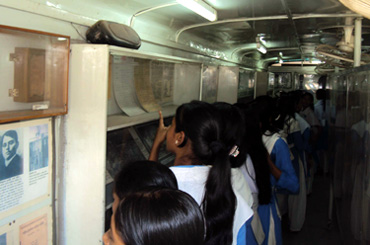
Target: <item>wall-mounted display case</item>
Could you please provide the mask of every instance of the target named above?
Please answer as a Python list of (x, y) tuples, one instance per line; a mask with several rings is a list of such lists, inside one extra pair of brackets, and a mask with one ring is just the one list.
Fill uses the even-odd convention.
[(0, 71), (2, 75), (2, 79), (0, 85), (0, 123), (43, 117), (53, 116), (67, 113), (67, 93), (70, 38), (67, 36), (0, 25)]

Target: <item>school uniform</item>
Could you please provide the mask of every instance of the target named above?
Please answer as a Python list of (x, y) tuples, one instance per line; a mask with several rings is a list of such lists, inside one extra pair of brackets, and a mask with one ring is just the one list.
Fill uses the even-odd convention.
[[(299, 125), (300, 130), (302, 138), (302, 145), (298, 147), (299, 156), (303, 164), (306, 176), (307, 179), (309, 175), (309, 174), (307, 166), (306, 153), (306, 152), (310, 152), (311, 150), (309, 142), (310, 138), (310, 126), (306, 120), (301, 117), (298, 113), (295, 113), (295, 118)], [(307, 184), (307, 180), (306, 178), (306, 182)]]
[(300, 112), (300, 115), (309, 123), (311, 127), (318, 126), (322, 126), (319, 120), (312, 109), (309, 107), (306, 108)]
[[(249, 155), (248, 155), (245, 163), (240, 168), (252, 192), (253, 200), (254, 200), (252, 208), (254, 212), (254, 215), (251, 224), (252, 230), (257, 244), (281, 244), (281, 242), (276, 243), (276, 240), (281, 241), (281, 236), (280, 234), (277, 240), (275, 233), (281, 234), (281, 233), (280, 218), (278, 214), (276, 202), (273, 195), (269, 204), (260, 205), (258, 199), (258, 193), (259, 191), (256, 182), (256, 177), (255, 172), (252, 161)], [(277, 229), (277, 232), (274, 230)], [(264, 232), (267, 231), (267, 234)]]
[(311, 152), (311, 148), (309, 143), (310, 137), (310, 126), (306, 120), (301, 117), (298, 113), (295, 113), (295, 119), (298, 121), (301, 132), (303, 142), (302, 149), (299, 150), (299, 155), (304, 167), (306, 182), (306, 193), (307, 195), (312, 192), (313, 176), (313, 168), (311, 173), (308, 167), (307, 159), (306, 156), (306, 152)]
[(262, 137), (262, 139), (273, 163), (274, 163), (276, 167), (282, 171), (280, 178), (277, 181), (271, 174), (270, 177), (271, 183), (273, 187), (277, 192), (284, 193), (290, 193), (294, 194), (299, 192), (299, 184), (298, 179), (295, 173), (290, 157), (290, 153), (289, 148), (286, 142), (282, 139), (278, 133), (271, 134), (270, 132), (266, 132)]
[[(273, 134), (268, 131), (261, 137), (263, 141), (272, 161), (278, 169), (282, 172), (278, 180), (272, 175), (270, 175), (270, 179), (273, 191), (271, 201), (269, 205), (259, 205), (258, 211), (266, 237), (264, 244), (282, 244), (281, 225), (281, 218), (277, 207), (276, 206), (276, 193), (298, 193), (299, 189), (299, 182), (290, 159), (290, 152), (288, 146), (284, 140), (276, 133)], [(272, 237), (275, 237), (275, 241), (273, 241)]]
[[(300, 115), (310, 124), (311, 128), (311, 135), (321, 137), (321, 135), (319, 135), (319, 128), (322, 128), (321, 122), (319, 120), (312, 109), (309, 107), (306, 108), (300, 112)], [(319, 144), (319, 138), (317, 138), (317, 141), (311, 147), (311, 154), (313, 159), (315, 163), (314, 172), (318, 169), (321, 164), (320, 163), (318, 152), (317, 152)]]
[(318, 100), (314, 106), (314, 112), (317, 118), (322, 126), (325, 126), (326, 122), (326, 115), (324, 109), (324, 100)]
[[(240, 169), (232, 169), (232, 187), (236, 198), (237, 206), (235, 211), (233, 229), (233, 245), (252, 244), (256, 244), (256, 242), (252, 232), (251, 225), (253, 214), (252, 206), (253, 202), (253, 197), (250, 189)], [(211, 166), (205, 166), (186, 165), (182, 166), (175, 166), (170, 168), (177, 178), (179, 189), (191, 195), (196, 200), (199, 205), (201, 205), (203, 198), (205, 189), (205, 185)]]
[[(305, 169), (303, 161), (302, 155), (304, 155), (304, 144), (303, 139), (300, 128), (299, 123), (296, 119), (290, 118), (287, 124), (289, 125), (284, 125), (283, 131), (286, 136), (287, 141), (292, 155), (292, 163), (296, 174), (299, 180), (300, 188), (298, 194), (292, 195), (281, 194), (277, 194), (278, 196), (280, 210), (284, 215), (283, 211), (288, 212), (290, 224), (290, 231), (300, 231), (302, 228), (305, 220), (306, 208), (307, 197), (306, 190), (306, 178)], [(281, 198), (283, 202), (280, 203)], [(282, 207), (282, 205), (286, 205)]]
[[(297, 113), (295, 113), (295, 118), (297, 121), (298, 122), (301, 133), (303, 140), (303, 147), (304, 151), (310, 151), (309, 143), (310, 133), (310, 127), (311, 127), (309, 123)], [(303, 155), (302, 158), (303, 159), (304, 159)]]
[(252, 208), (254, 209), (254, 208), (258, 206), (258, 188), (256, 182), (256, 176), (254, 168), (253, 163), (249, 155), (247, 155), (247, 158), (245, 164), (243, 164), (240, 168), (240, 169), (242, 172), (244, 177), (247, 182), (252, 194), (253, 200)]

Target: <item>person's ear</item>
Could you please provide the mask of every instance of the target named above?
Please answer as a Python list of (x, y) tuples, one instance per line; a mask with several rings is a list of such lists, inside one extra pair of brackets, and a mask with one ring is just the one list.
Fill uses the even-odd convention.
[(176, 146), (177, 146), (181, 145), (184, 141), (185, 137), (185, 135), (184, 131), (179, 131), (181, 132), (177, 132), (175, 136), (175, 141), (176, 139), (175, 143), (176, 141)]

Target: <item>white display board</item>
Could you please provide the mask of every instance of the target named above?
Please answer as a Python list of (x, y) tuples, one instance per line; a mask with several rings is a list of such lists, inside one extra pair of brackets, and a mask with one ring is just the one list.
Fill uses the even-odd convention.
[(173, 101), (175, 105), (180, 105), (189, 102), (193, 100), (200, 100), (200, 91), (201, 69), (201, 64), (192, 64), (182, 63), (180, 64), (175, 64), (175, 73), (174, 96), (174, 101)]
[(201, 96), (201, 100), (209, 103), (213, 103), (217, 101), (218, 79), (218, 67), (216, 66), (205, 66), (203, 67), (202, 76), (202, 85)]
[(53, 151), (52, 118), (40, 119), (0, 125), (0, 140), (1, 144), (0, 165), (0, 244), (52, 244), (52, 179)]
[(223, 66), (219, 66), (218, 81), (217, 97), (217, 101), (231, 103), (229, 104), (233, 104), (237, 102), (238, 91), (239, 73), (239, 67)]

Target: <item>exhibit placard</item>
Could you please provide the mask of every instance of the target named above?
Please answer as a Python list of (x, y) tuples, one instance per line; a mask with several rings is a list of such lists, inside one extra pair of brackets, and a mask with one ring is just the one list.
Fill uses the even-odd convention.
[(52, 164), (52, 122), (50, 117), (45, 119), (41, 119), (1, 125), (0, 126), (0, 140), (1, 144), (0, 165), (0, 220), (17, 212), (31, 206), (43, 201), (51, 196)]

